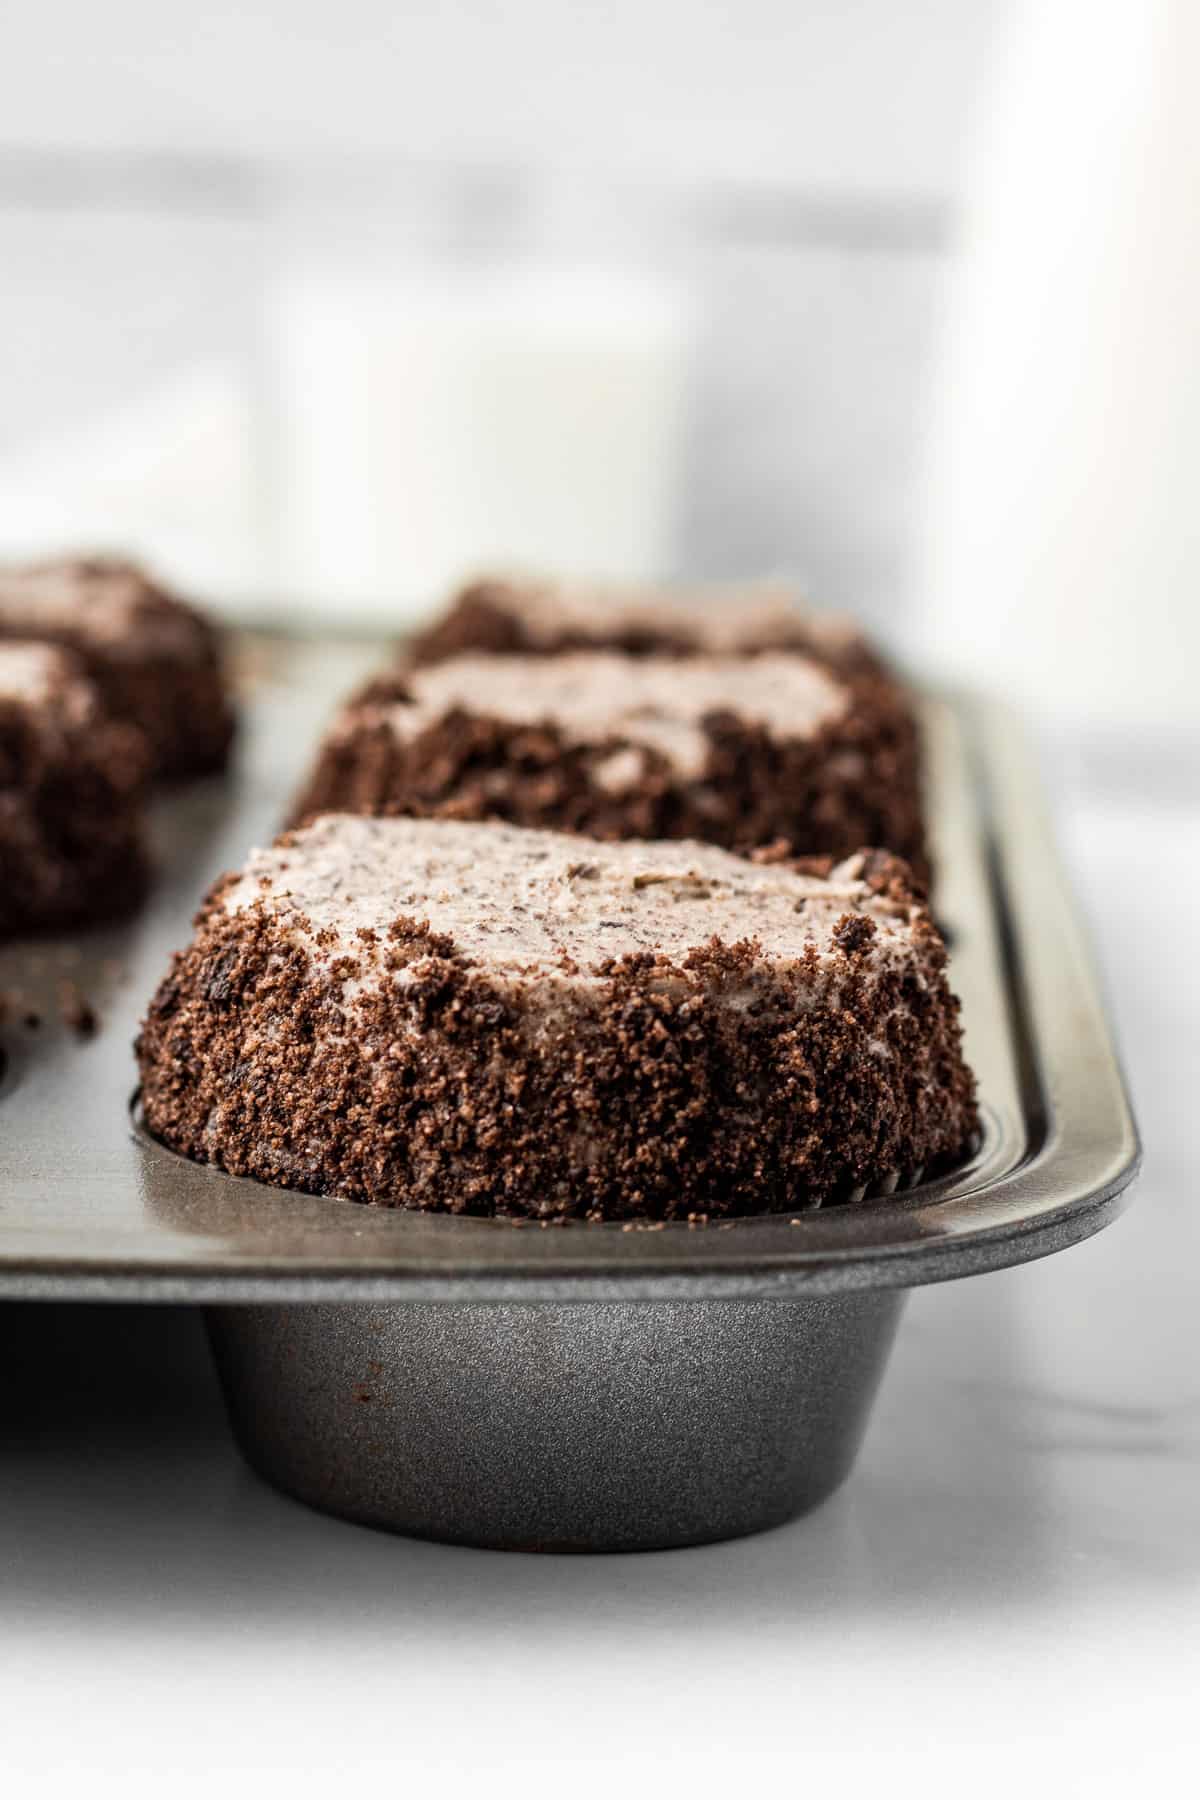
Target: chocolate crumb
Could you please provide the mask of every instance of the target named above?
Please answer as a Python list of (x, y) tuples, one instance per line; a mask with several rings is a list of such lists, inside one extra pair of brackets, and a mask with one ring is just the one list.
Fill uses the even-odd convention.
[(876, 935), (877, 927), (874, 921), (863, 914), (845, 914), (834, 927), (833, 934), (834, 941), (847, 956), (855, 956), (863, 953)]
[(59, 984), (59, 1012), (64, 1025), (82, 1039), (92, 1038), (98, 1030), (99, 1022), (97, 1014), (82, 992), (77, 983), (72, 980), (65, 980)]

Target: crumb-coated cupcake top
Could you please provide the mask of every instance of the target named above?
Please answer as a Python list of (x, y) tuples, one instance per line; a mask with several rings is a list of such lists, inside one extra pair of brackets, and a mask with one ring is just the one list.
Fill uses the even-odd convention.
[(514, 643), (535, 652), (590, 645), (636, 644), (644, 648), (657, 644), (691, 654), (746, 654), (774, 648), (821, 649), (833, 653), (865, 648), (865, 638), (855, 621), (846, 615), (812, 608), (785, 584), (762, 581), (677, 585), (558, 580), (544, 576), (485, 576), (468, 584), (456, 595), (448, 614), (426, 634), (434, 648), (437, 635), (459, 626), (466, 646), (471, 617), (490, 618), (499, 629), (507, 620)]
[(207, 654), (211, 630), (187, 605), (165, 592), (136, 563), (117, 557), (67, 557), (35, 563), (0, 566), (0, 633), (12, 636), (69, 635), (72, 640), (111, 657), (151, 653), (187, 660)]
[(223, 889), (219, 904), (231, 915), (258, 906), (325, 962), (363, 954), (364, 932), (384, 939), (398, 919), (426, 922), (468, 960), (500, 974), (570, 973), (585, 979), (609, 960), (649, 952), (676, 961), (716, 937), (729, 944), (751, 940), (775, 966), (852, 953), (860, 970), (911, 950), (914, 919), (926, 916), (915, 897), (875, 891), (866, 883), (864, 856), (849, 857), (823, 877), (784, 863), (755, 862), (704, 844), (685, 841), (602, 843), (499, 823), (328, 815), (266, 849), (253, 851), (242, 874)]
[(516, 725), (553, 724), (566, 743), (599, 744), (610, 738), (661, 754), (679, 773), (696, 777), (704, 770), (711, 745), (703, 723), (727, 711), (747, 725), (763, 727), (775, 739), (804, 739), (845, 714), (851, 698), (844, 686), (816, 664), (798, 656), (770, 653), (751, 659), (698, 657), (684, 661), (667, 657), (629, 658), (619, 653), (596, 651), (544, 657), (469, 654), (413, 670), (403, 682), (410, 698), (386, 708), (386, 719), (399, 737), (408, 739), (455, 710)]

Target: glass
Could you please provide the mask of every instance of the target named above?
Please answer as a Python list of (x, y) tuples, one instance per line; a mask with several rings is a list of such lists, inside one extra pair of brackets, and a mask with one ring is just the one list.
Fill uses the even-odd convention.
[(904, 622), (925, 369), (946, 260), (946, 226), (937, 208), (837, 201), (790, 190), (645, 187), (560, 171), (401, 166), (356, 160), (292, 165), (158, 158), (75, 159), (32, 154), (0, 158), (0, 385), (0, 550), (9, 555), (74, 544), (129, 546), (231, 611), (259, 617), (330, 615), (367, 624), (429, 606), (456, 576), (486, 561), (619, 576), (785, 575), (895, 631)]

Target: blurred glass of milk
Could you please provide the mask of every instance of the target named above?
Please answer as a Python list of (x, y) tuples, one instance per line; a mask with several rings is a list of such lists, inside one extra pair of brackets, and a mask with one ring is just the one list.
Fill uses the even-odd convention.
[(1193, 0), (1038, 0), (1019, 11), (990, 95), (966, 218), (962, 266), (952, 279), (945, 357), (936, 399), (922, 577), (923, 653), (929, 663), (1021, 694), (1049, 717), (1129, 726), (1196, 722), (1200, 622), (1200, 8)]
[(659, 575), (673, 560), (690, 337), (689, 305), (666, 278), (535, 267), (383, 265), (340, 252), (293, 263), (277, 281), (271, 309), (279, 424), (275, 461), (279, 591), (288, 610), (365, 622), (402, 620), (428, 609), (454, 581), (484, 565), (533, 565), (564, 573), (636, 578)]

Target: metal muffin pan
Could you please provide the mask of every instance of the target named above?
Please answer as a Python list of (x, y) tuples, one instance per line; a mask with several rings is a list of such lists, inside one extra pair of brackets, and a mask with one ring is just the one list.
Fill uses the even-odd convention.
[[(1065, 1249), (1109, 1223), (1138, 1167), (1138, 1138), (1094, 977), (1019, 733), (1009, 715), (977, 702), (931, 696), (924, 705), (940, 914), (985, 1111), (983, 1139), (968, 1166), (904, 1193), (813, 1213), (691, 1226), (528, 1225), (381, 1210), (264, 1187), (185, 1162), (148, 1138), (130, 1110), (136, 1021), (209, 880), (273, 834), (333, 700), (383, 655), (382, 645), (261, 640), (246, 652), (254, 671), (239, 771), (159, 802), (161, 877), (142, 917), (118, 928), (0, 949), (0, 988), (20, 995), (3, 1035), (9, 1063), (0, 1083), (0, 1296), (204, 1303), (235, 1431), (248, 1460), (271, 1481), (313, 1505), (391, 1529), (495, 1547), (591, 1550), (663, 1547), (750, 1533), (820, 1502), (850, 1470), (910, 1287), (980, 1273)], [(57, 1019), (57, 989), (73, 981), (101, 1015), (100, 1034), (82, 1044)], [(37, 1031), (20, 1022), (30, 1007), (44, 1016)]]

